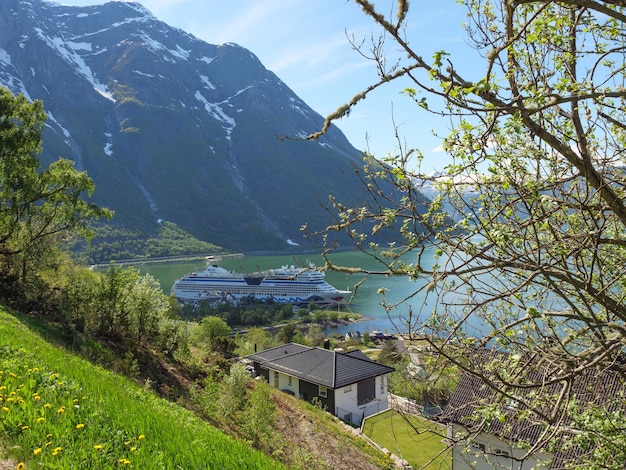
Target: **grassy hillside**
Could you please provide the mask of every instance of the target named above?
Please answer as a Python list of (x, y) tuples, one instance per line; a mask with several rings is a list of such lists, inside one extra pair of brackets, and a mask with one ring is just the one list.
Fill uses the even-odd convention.
[(30, 330), (4, 308), (0, 306), (0, 442), (12, 458), (24, 463), (26, 468), (113, 468), (122, 467), (147, 469), (170, 468), (269, 469), (282, 468), (281, 464), (241, 442), (237, 441), (198, 418), (186, 409), (157, 397), (153, 392), (143, 389), (131, 381), (94, 366), (49, 344)]

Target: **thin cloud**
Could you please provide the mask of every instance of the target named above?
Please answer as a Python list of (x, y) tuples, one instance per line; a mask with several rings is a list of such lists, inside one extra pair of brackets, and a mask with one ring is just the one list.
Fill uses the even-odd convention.
[[(346, 38), (343, 36), (335, 35), (334, 37), (328, 38), (316, 38), (308, 41), (294, 42), (287, 45), (277, 50), (276, 56), (270, 59), (268, 64), (272, 70), (279, 71), (296, 66), (308, 69), (314, 69), (320, 66), (327, 69), (330, 64), (342, 64), (347, 56), (346, 52), (351, 52), (348, 47)], [(351, 53), (353, 59), (357, 54)]]
[[(338, 80), (343, 78), (348, 79), (360, 76), (362, 71), (367, 69), (371, 65), (361, 62), (356, 62), (354, 61), (345, 63), (341, 66), (312, 75), (308, 75), (303, 79), (299, 81), (299, 87), (308, 89), (309, 88), (322, 88), (330, 84), (336, 83)], [(346, 97), (346, 99), (350, 99), (352, 97)]]

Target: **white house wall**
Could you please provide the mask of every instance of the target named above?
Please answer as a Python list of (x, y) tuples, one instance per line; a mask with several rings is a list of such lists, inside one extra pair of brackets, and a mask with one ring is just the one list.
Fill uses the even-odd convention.
[[(387, 376), (376, 376), (375, 383), (375, 398), (369, 402), (359, 406), (357, 396), (358, 384), (354, 384), (336, 389), (334, 394), (335, 406), (334, 414), (341, 419), (350, 421), (356, 425), (360, 424), (362, 418), (375, 414), (388, 408), (388, 399)], [(290, 392), (296, 397), (300, 397), (300, 383), (297, 378), (271, 369), (268, 370), (269, 380), (269, 385), (280, 390)]]
[[(270, 385), (275, 387), (283, 391), (288, 391), (293, 393), (296, 397), (300, 397), (299, 386), (299, 380), (296, 378), (283, 373), (278, 372), (270, 370)], [(275, 378), (274, 373), (278, 373), (278, 386), (276, 387)]]
[(345, 414), (354, 413), (360, 414), (358, 405), (357, 404), (357, 388), (356, 384), (340, 388), (335, 390), (335, 408), (336, 406), (335, 414), (339, 417), (343, 419)]
[(354, 384), (336, 389), (335, 394), (335, 415), (342, 419), (347, 419), (345, 416), (351, 414), (359, 418), (355, 421), (354, 417), (351, 421), (358, 424), (360, 421), (361, 417), (366, 417), (384, 410), (388, 408), (388, 397), (387, 380), (386, 376), (380, 376), (376, 378), (376, 392), (375, 399), (365, 404), (359, 406), (357, 398), (357, 389), (358, 385)]
[[(540, 453), (521, 462), (519, 461), (527, 455), (525, 450), (512, 448), (508, 443), (490, 434), (482, 433), (472, 438), (470, 443), (463, 439), (458, 441), (453, 447), (452, 462), (452, 470), (540, 470), (549, 468), (549, 461), (553, 455), (546, 453)], [(461, 428), (455, 426), (448, 428), (448, 436), (454, 440), (458, 439)]]

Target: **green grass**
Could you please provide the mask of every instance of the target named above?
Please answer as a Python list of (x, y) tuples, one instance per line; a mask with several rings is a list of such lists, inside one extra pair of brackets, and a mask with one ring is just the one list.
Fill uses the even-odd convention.
[(283, 466), (244, 443), (234, 440), (182, 407), (159, 398), (152, 392), (51, 345), (27, 328), (19, 319), (0, 307), (0, 441), (10, 454), (27, 467), (93, 469), (131, 468), (148, 469), (275, 469)]
[(425, 468), (430, 469), (452, 469), (451, 455), (442, 439), (445, 434), (445, 427), (438, 425), (420, 417), (401, 414), (394, 410), (389, 410), (366, 420), (363, 428), (364, 434), (378, 444), (398, 456), (404, 459), (415, 469)]

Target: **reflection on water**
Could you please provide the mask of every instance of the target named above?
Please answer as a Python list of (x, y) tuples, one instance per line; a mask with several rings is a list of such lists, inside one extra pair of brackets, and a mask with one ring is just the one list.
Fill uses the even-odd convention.
[[(377, 330), (391, 333), (407, 331), (407, 318), (410, 306), (414, 316), (418, 314), (423, 318), (429, 315), (433, 307), (434, 297), (426, 298), (422, 292), (388, 314), (381, 305), (382, 297), (378, 290), (384, 289), (386, 303), (394, 303), (409, 297), (425, 282), (413, 281), (403, 276), (373, 276), (360, 285), (349, 307), (350, 311), (363, 315), (367, 320), (351, 325), (344, 325), (329, 331), (341, 334), (356, 330), (362, 333)], [(242, 272), (251, 272), (265, 270), (287, 265), (305, 266), (308, 260), (318, 266), (324, 265), (321, 256), (313, 254), (305, 255), (280, 255), (246, 256), (234, 258), (217, 259), (213, 262), (227, 269)], [(206, 265), (201, 262), (193, 263), (160, 263), (137, 266), (141, 272), (150, 274), (159, 281), (165, 293), (169, 293), (174, 281), (189, 272), (202, 270)], [(377, 266), (369, 256), (357, 251), (335, 253), (331, 257), (332, 262), (338, 265), (353, 267), (361, 266), (367, 269), (375, 270)], [(340, 272), (326, 271), (326, 280), (336, 288), (354, 291), (354, 287), (364, 276)], [(428, 259), (432, 259), (434, 250), (426, 252)], [(427, 259), (424, 255), (421, 260)], [(406, 262), (411, 261), (407, 257)]]

